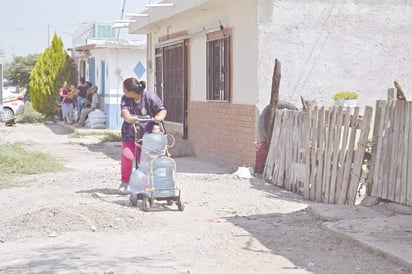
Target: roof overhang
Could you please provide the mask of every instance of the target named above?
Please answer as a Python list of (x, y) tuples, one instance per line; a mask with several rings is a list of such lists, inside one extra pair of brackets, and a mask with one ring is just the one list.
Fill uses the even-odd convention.
[[(78, 46), (73, 49), (76, 51), (89, 51), (99, 49), (145, 49), (146, 47), (146, 45), (123, 45), (114, 43), (112, 44), (89, 44)], [(72, 52), (73, 48), (72, 48), (67, 49)]]
[(173, 6), (168, 6), (150, 7), (140, 13), (148, 16), (143, 16), (129, 17), (134, 19), (134, 22), (129, 23), (129, 34), (144, 34), (148, 33), (160, 22), (171, 18), (194, 9), (200, 9), (209, 3), (215, 0), (194, 0), (190, 1), (184, 0), (164, 0), (158, 3), (160, 4), (169, 3), (173, 3)]

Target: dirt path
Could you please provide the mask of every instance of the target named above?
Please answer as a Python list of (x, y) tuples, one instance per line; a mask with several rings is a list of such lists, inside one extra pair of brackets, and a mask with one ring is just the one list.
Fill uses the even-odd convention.
[(403, 268), (376, 254), (369, 253), (352, 241), (328, 230), (321, 219), (310, 213), (309, 204), (300, 197), (257, 179), (235, 179), (223, 169), (194, 159), (176, 158), (178, 171), (177, 180), (182, 190), (182, 196), (186, 207), (184, 212), (179, 212), (176, 206), (167, 206), (157, 203), (151, 211), (147, 213), (129, 205), (128, 197), (117, 194), (119, 174), (119, 144), (99, 144), (97, 136), (78, 139), (70, 138), (66, 129), (57, 125), (18, 125), (10, 129), (0, 125), (0, 143), (15, 141), (24, 142), (33, 150), (46, 151), (64, 163), (67, 168), (64, 172), (20, 177), (15, 180), (20, 186), (0, 191), (0, 273), (406, 273)]

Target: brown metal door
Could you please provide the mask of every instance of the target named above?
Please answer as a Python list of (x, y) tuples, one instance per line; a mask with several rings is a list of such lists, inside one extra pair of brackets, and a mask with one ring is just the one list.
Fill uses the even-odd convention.
[(162, 99), (168, 112), (166, 120), (178, 123), (182, 123), (184, 128), (183, 136), (186, 138), (187, 132), (186, 114), (187, 106), (187, 66), (186, 47), (184, 42), (180, 42), (175, 44), (165, 46), (160, 48), (156, 48), (156, 69), (155, 76), (156, 74), (155, 84), (156, 92)]

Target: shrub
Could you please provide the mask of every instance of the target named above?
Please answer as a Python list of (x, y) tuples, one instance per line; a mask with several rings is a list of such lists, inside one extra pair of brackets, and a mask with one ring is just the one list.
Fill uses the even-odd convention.
[(357, 99), (358, 97), (358, 93), (351, 91), (342, 91), (344, 92), (339, 92), (334, 95), (333, 98), (335, 100), (348, 100)]
[(46, 118), (41, 114), (35, 111), (32, 106), (31, 102), (26, 102), (25, 104), (25, 108), (24, 113), (16, 116), (16, 121), (19, 123), (44, 123), (46, 120)]

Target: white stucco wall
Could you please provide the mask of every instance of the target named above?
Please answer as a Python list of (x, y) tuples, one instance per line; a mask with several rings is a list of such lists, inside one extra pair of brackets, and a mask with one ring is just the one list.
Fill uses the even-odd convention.
[[(105, 113), (108, 117), (108, 126), (111, 128), (120, 128), (122, 121), (120, 117), (120, 100), (123, 94), (123, 80), (130, 77), (134, 77), (140, 80), (146, 81), (147, 70), (146, 65), (146, 53), (145, 49), (117, 48), (119, 49), (107, 48), (99, 48), (91, 51), (92, 57), (95, 57), (95, 83), (99, 88), (99, 94), (101, 95)], [(141, 62), (146, 72), (140, 78), (135, 74), (134, 69), (138, 62)], [(103, 92), (102, 81), (102, 61), (105, 61), (105, 89)]]
[[(146, 67), (146, 53), (144, 49), (96, 49), (92, 51), (92, 55), (95, 59), (96, 69), (96, 85), (100, 85), (102, 76), (100, 73), (101, 69), (101, 62), (104, 61), (106, 66), (106, 84), (105, 82), (106, 89), (105, 93), (111, 94), (116, 92), (119, 87), (119, 79), (125, 79), (129, 77), (134, 77), (138, 78), (133, 71), (134, 68), (139, 61)], [(145, 72), (139, 80), (146, 80), (146, 74)], [(119, 75), (116, 73), (120, 71)], [(120, 85), (121, 88), (121, 82)]]
[[(228, 1), (211, 1), (210, 6), (202, 6), (187, 13), (180, 14), (170, 20), (158, 22), (152, 32), (152, 40), (155, 45), (158, 38), (166, 35), (185, 31), (189, 34), (190, 38), (189, 54), (189, 73), (190, 101), (206, 101), (206, 32), (202, 30), (218, 29), (220, 23), (226, 28), (232, 28), (232, 93), (233, 95), (231, 101), (236, 104), (256, 104), (257, 100), (257, 48), (256, 39), (257, 35), (256, 20), (256, 8), (255, 1), (251, 0), (245, 0), (239, 1), (232, 0)], [(154, 60), (154, 56), (152, 53), (150, 59)], [(153, 86), (153, 80), (149, 83)]]
[[(259, 89), (259, 101), (258, 106), (262, 108), (269, 103), (273, 69), (276, 57), (281, 63), (282, 77), (280, 87), (280, 99), (289, 100), (301, 108), (300, 97), (317, 100), (320, 105), (333, 105), (332, 95), (339, 91), (353, 90), (359, 92), (359, 105), (369, 105), (374, 106), (377, 99), (386, 99), (387, 89), (393, 86), (393, 81), (397, 79), (406, 92), (412, 88), (412, 71), (410, 67), (412, 60), (412, 0), (358, 0), (336, 1), (321, 0), (315, 1), (287, 0), (258, 0), (258, 14), (259, 34), (258, 41), (259, 75), (258, 79)], [(412, 99), (412, 91), (405, 95)]]

